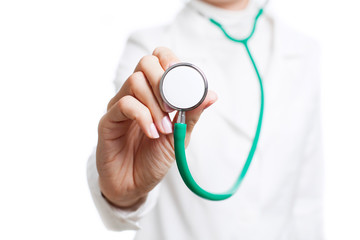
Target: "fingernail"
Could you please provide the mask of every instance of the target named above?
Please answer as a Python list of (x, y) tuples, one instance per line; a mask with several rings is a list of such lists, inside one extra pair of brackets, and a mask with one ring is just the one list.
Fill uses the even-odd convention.
[(151, 123), (150, 128), (150, 132), (152, 137), (155, 138), (159, 138), (159, 134), (154, 124), (155, 123)]
[(169, 104), (164, 103), (163, 105), (166, 112), (171, 112), (175, 110), (173, 109), (169, 106), (167, 105)]
[(170, 120), (168, 116), (165, 116), (162, 120), (162, 125), (165, 132), (166, 133), (172, 133), (172, 125)]
[(209, 103), (204, 107), (203, 111), (204, 110), (211, 106), (213, 103)]
[(204, 108), (204, 111), (206, 109), (216, 102), (218, 98), (217, 95), (216, 95), (214, 99), (207, 104)]
[(213, 102), (210, 102), (205, 106), (203, 110), (207, 109), (208, 108), (215, 103), (215, 101), (211, 101)]

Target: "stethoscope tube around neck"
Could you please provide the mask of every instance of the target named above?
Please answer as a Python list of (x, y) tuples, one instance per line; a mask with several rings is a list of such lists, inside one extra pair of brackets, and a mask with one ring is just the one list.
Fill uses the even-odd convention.
[(260, 110), (257, 127), (251, 148), (250, 147), (249, 153), (241, 172), (232, 187), (228, 190), (222, 193), (212, 193), (205, 190), (198, 185), (192, 176), (189, 169), (186, 158), (185, 149), (186, 124), (180, 122), (175, 124), (174, 133), (174, 137), (175, 147), (174, 147), (177, 165), (181, 176), (184, 182), (190, 190), (200, 197), (210, 200), (217, 201), (224, 200), (230, 197), (237, 191), (249, 168), (256, 150), (260, 134), (262, 123), (264, 108), (264, 93), (262, 79), (250, 50), (248, 46), (248, 42), (252, 37), (255, 31), (257, 22), (259, 18), (263, 12), (263, 8), (261, 8), (255, 18), (252, 30), (248, 37), (241, 39), (236, 39), (229, 35), (221, 24), (212, 18), (209, 18), (210, 22), (219, 28), (229, 40), (239, 43), (243, 44), (245, 48), (250, 59), (258, 79), (260, 88), (261, 102)]

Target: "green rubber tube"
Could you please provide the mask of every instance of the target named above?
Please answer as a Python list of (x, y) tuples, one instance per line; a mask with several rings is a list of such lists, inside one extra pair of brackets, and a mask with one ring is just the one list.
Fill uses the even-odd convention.
[(206, 191), (199, 186), (193, 178), (191, 174), (187, 163), (185, 151), (185, 141), (186, 131), (187, 125), (182, 123), (176, 123), (174, 129), (174, 133), (175, 147), (174, 147), (177, 166), (180, 174), (184, 182), (189, 189), (197, 195), (203, 198), (210, 200), (217, 201), (226, 199), (232, 196), (231, 192), (216, 194)]
[(248, 156), (244, 165), (238, 177), (232, 187), (228, 190), (224, 192), (220, 193), (212, 193), (205, 190), (199, 186), (193, 178), (189, 169), (187, 162), (185, 150), (186, 124), (182, 123), (176, 123), (174, 127), (174, 147), (177, 166), (181, 176), (183, 180), (186, 185), (192, 192), (201, 197), (210, 200), (217, 201), (224, 200), (230, 197), (237, 191), (249, 168), (256, 150), (261, 130), (263, 116), (264, 106), (264, 92), (263, 88), (262, 79), (259, 72), (255, 62), (247, 44), (249, 39), (250, 39), (255, 31), (257, 21), (263, 12), (263, 9), (260, 9), (255, 19), (252, 31), (248, 37), (243, 39), (236, 39), (230, 36), (225, 30), (222, 25), (213, 19), (209, 19), (211, 22), (221, 29), (224, 34), (229, 40), (243, 44), (251, 61), (259, 82), (261, 99), (260, 111), (258, 121), (257, 127), (251, 148), (250, 148)]

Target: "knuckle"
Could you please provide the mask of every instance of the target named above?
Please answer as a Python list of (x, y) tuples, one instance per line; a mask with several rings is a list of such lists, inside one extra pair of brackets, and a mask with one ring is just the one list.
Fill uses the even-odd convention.
[(101, 133), (104, 125), (104, 120), (105, 122), (104, 118), (105, 120), (105, 115), (103, 116), (102, 117), (99, 122), (98, 125), (98, 133)]
[(113, 97), (109, 102), (107, 105), (107, 110), (108, 112), (110, 108), (114, 105), (115, 97)]
[(164, 53), (161, 57), (161, 62), (166, 63), (170, 63), (171, 59), (172, 61), (172, 56), (168, 53)]
[[(116, 107), (120, 110), (119, 111), (125, 112), (123, 111), (131, 111), (135, 110), (136, 109), (133, 114), (135, 120), (140, 120), (147, 119), (149, 115), (150, 116), (151, 116), (150, 111), (149, 109), (145, 107), (140, 107), (140, 109), (138, 105), (137, 108), (134, 104), (136, 100), (135, 98), (129, 95), (127, 95), (123, 97), (116, 103)], [(134, 109), (133, 110), (129, 110), (132, 109)]]
[(104, 114), (100, 120), (99, 119), (98, 128), (98, 133), (99, 137), (106, 135), (110, 133), (108, 125), (109, 125), (109, 120), (107, 114), (105, 114), (105, 116)]
[(145, 65), (146, 67), (146, 63), (148, 62), (148, 56), (143, 56), (139, 61), (138, 65), (142, 70)]
[(140, 60), (138, 65), (139, 65), (141, 69), (142, 69), (147, 66), (147, 64), (151, 63), (149, 62), (157, 61), (157, 57), (156, 57), (152, 55), (145, 55), (147, 56), (143, 56)]
[(133, 90), (138, 88), (140, 83), (145, 77), (143, 73), (144, 72), (138, 71), (136, 72), (135, 72), (129, 77), (128, 82), (130, 89)]
[(166, 47), (162, 46), (159, 46), (155, 48), (153, 52), (153, 55), (158, 55), (163, 52), (169, 51), (170, 50)]
[(123, 110), (128, 104), (129, 106), (129, 103), (131, 96), (127, 95), (123, 97), (118, 101), (117, 100), (116, 106), (119, 110)]

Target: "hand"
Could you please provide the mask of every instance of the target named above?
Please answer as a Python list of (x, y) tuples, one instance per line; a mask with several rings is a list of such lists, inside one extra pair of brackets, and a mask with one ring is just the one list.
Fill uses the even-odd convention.
[[(108, 103), (108, 111), (99, 122), (98, 133), (98, 142), (96, 155), (97, 167), (99, 174), (99, 183), (101, 191), (108, 201), (119, 207), (126, 208), (136, 208), (145, 200), (147, 195), (163, 178), (175, 160), (173, 142), (172, 125), (168, 113), (172, 111), (162, 100), (159, 90), (160, 80), (165, 70), (170, 66), (179, 61), (172, 51), (162, 46), (154, 50), (153, 54), (142, 58), (139, 62), (133, 74), (129, 77), (115, 97)], [(197, 108), (187, 113), (187, 125), (186, 146), (189, 141), (191, 132), (204, 109), (212, 104), (218, 99), (214, 92), (209, 91), (205, 101)]]

